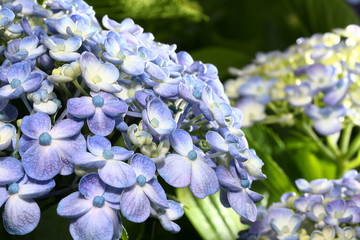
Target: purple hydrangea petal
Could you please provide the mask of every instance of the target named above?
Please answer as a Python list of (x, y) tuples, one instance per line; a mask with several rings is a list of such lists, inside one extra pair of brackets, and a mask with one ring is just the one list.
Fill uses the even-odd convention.
[(90, 173), (81, 178), (79, 185), (79, 191), (84, 195), (86, 199), (92, 199), (97, 196), (101, 196), (104, 194), (105, 190), (106, 184), (102, 181), (97, 173)]
[(168, 76), (159, 66), (151, 62), (147, 62), (146, 65), (146, 70), (150, 75), (156, 79), (163, 80), (165, 80)]
[(19, 151), (21, 156), (23, 156), (27, 149), (28, 149), (32, 146), (37, 144), (38, 142), (38, 140), (37, 139), (33, 139), (28, 137), (25, 135), (24, 135), (20, 138), (19, 143)]
[(76, 98), (72, 98), (68, 100), (67, 105), (68, 112), (75, 117), (80, 118), (80, 119), (87, 118), (91, 116), (95, 113), (95, 107), (92, 102), (92, 100), (90, 97), (82, 96), (84, 97)]
[(157, 180), (153, 179), (146, 184), (142, 187), (143, 190), (146, 195), (150, 200), (153, 204), (154, 203), (160, 207), (167, 208), (168, 206), (165, 192)]
[(214, 170), (206, 163), (200, 160), (196, 161), (191, 161), (192, 167), (191, 178), (190, 189), (194, 196), (198, 198), (204, 198), (209, 195), (216, 193), (219, 189), (219, 183), (216, 175)]
[(149, 158), (143, 155), (137, 153), (136, 155), (135, 153), (131, 159), (130, 164), (133, 168), (134, 169), (137, 176), (142, 175), (145, 177), (147, 181), (148, 181), (153, 178), (156, 168), (154, 162)]
[(149, 217), (150, 213), (150, 203), (148, 198), (145, 194), (142, 189), (139, 185), (134, 185), (133, 187), (124, 189), (124, 190), (121, 196), (121, 211), (124, 216), (124, 217), (133, 222), (143, 222)]
[(121, 161), (116, 161), (110, 160), (106, 162), (105, 166), (99, 169), (98, 172), (101, 179), (107, 184), (114, 187), (121, 188), (125, 188), (134, 185), (136, 182), (136, 176), (135, 172), (131, 166)]
[(206, 140), (211, 146), (214, 150), (222, 152), (226, 152), (228, 151), (229, 147), (224, 138), (218, 133), (213, 131), (208, 131), (206, 135)]
[(191, 163), (189, 159), (180, 155), (176, 154), (168, 154), (162, 163), (157, 164), (157, 168), (158, 172), (163, 179), (169, 184), (174, 187), (185, 187), (190, 185), (191, 177)]
[(106, 162), (107, 161), (100, 157), (97, 157), (87, 152), (81, 152), (73, 155), (72, 160), (73, 163), (80, 166), (90, 168), (99, 168), (103, 167), (106, 163)]
[(228, 200), (227, 193), (228, 195), (228, 190), (222, 187), (220, 189), (220, 201), (224, 207), (228, 208), (232, 207), (231, 206)]
[(68, 138), (73, 136), (79, 133), (84, 124), (83, 121), (77, 121), (73, 119), (66, 119), (59, 121), (52, 129), (49, 134), (51, 135), (53, 139), (59, 139)]
[(9, 68), (6, 75), (9, 80), (10, 81), (14, 79), (25, 80), (26, 77), (30, 74), (31, 70), (31, 65), (26, 61), (24, 62), (22, 62), (16, 63), (9, 67)]
[(55, 181), (52, 179), (45, 181), (38, 181), (34, 179), (29, 178), (26, 184), (21, 185), (18, 193), (21, 198), (28, 199), (37, 198), (45, 195), (51, 191), (55, 186)]
[(256, 221), (257, 214), (257, 210), (256, 206), (252, 200), (248, 195), (244, 189), (243, 191), (239, 191), (235, 192), (228, 191), (227, 195), (229, 203), (234, 210), (241, 216), (252, 222)]
[(120, 238), (122, 234), (122, 223), (119, 211), (113, 210), (115, 209), (107, 208), (103, 208), (103, 209), (111, 219), (112, 220), (114, 232), (113, 237), (114, 240), (119, 239), (121, 239)]
[(52, 178), (59, 173), (61, 165), (60, 164), (60, 159), (58, 154), (56, 150), (52, 146), (48, 146), (34, 145), (27, 150), (23, 156), (22, 162), (25, 170), (26, 174), (32, 178), (39, 180), (47, 180)]
[(228, 170), (224, 167), (222, 166), (218, 166), (216, 169), (216, 174), (218, 178), (219, 183), (223, 186), (232, 191), (238, 191), (242, 189), (239, 179), (232, 176)]
[(10, 197), (9, 197), (5, 205), (3, 216), (3, 220), (4, 226), (7, 232), (11, 234), (24, 235), (34, 230), (38, 224), (40, 219), (40, 209), (35, 201), (29, 199), (25, 200), (21, 198), (16, 194)]
[(100, 108), (96, 108), (95, 113), (92, 117), (88, 118), (87, 123), (91, 132), (98, 135), (105, 136), (109, 135), (113, 130), (115, 126), (115, 120), (109, 117), (105, 114), (103, 112)]
[(176, 220), (180, 218), (184, 215), (184, 211), (180, 204), (172, 200), (168, 200), (168, 207), (170, 207), (166, 209), (166, 215), (169, 219), (174, 220)]
[(39, 73), (32, 73), (21, 86), (22, 86), (25, 92), (33, 92), (40, 88), (41, 84), (41, 83), (43, 79), (42, 75)]
[(33, 115), (29, 116), (25, 116), (22, 120), (21, 126), (20, 127), (22, 132), (27, 136), (34, 139), (38, 139), (41, 133), (45, 132), (49, 132), (51, 128), (51, 121), (49, 116), (43, 113), (36, 113)]
[(193, 144), (192, 139), (189, 133), (188, 134), (185, 130), (179, 129), (177, 129), (173, 131), (170, 136), (170, 141), (171, 145), (177, 153), (178, 153), (183, 156), (187, 156), (189, 152), (189, 151), (193, 150)]
[(109, 185), (107, 185), (105, 191), (105, 192), (102, 196), (104, 197), (107, 202), (116, 203), (120, 203), (121, 198), (121, 194), (123, 190), (123, 189), (113, 187)]
[(9, 104), (7, 106), (2, 109), (2, 111), (0, 111), (0, 121), (7, 122), (11, 122), (15, 120), (17, 118), (18, 112), (17, 108), (13, 105)]
[(131, 157), (134, 153), (133, 151), (130, 151), (124, 148), (115, 146), (116, 147), (112, 147), (111, 150), (114, 154), (114, 159), (117, 160), (123, 161), (124, 160), (130, 159)]
[(82, 196), (80, 192), (74, 192), (69, 195), (61, 200), (58, 205), (57, 208), (57, 214), (63, 217), (68, 217), (72, 218), (74, 217), (78, 217), (88, 212), (93, 206), (92, 201), (90, 201), (86, 199)]
[(331, 135), (335, 133), (340, 132), (342, 128), (342, 124), (339, 119), (333, 118), (329, 118), (331, 119), (324, 119), (318, 120), (313, 122), (313, 126), (316, 131), (320, 134), (326, 136)]
[(84, 215), (78, 218), (70, 224), (70, 232), (72, 237), (76, 240), (82, 240), (87, 239), (96, 240), (113, 239), (114, 229), (111, 217), (103, 209), (94, 207), (88, 212)]
[(122, 114), (127, 112), (128, 107), (126, 103), (119, 99), (114, 97), (114, 98), (108, 100), (107, 98), (106, 101), (103, 107), (102, 108), (103, 112), (107, 115), (114, 118), (119, 116)]
[(123, 63), (122, 68), (123, 71), (131, 75), (139, 75), (143, 73), (145, 68), (145, 64), (144, 59), (138, 56), (134, 55), (131, 55), (126, 57)]
[(89, 151), (93, 154), (97, 156), (102, 156), (104, 150), (112, 148), (111, 147), (111, 142), (106, 138), (102, 136), (100, 136), (94, 135), (96, 136), (89, 137), (87, 140), (87, 144)]
[(180, 226), (173, 222), (165, 215), (160, 215), (159, 218), (159, 220), (163, 228), (168, 231), (172, 233), (176, 233), (180, 231), (181, 230)]
[(22, 87), (20, 86), (14, 89), (10, 85), (6, 85), (0, 88), (0, 96), (1, 96), (8, 99), (12, 99), (19, 98), (20, 96), (23, 92), (24, 91)]
[(22, 165), (20, 161), (12, 157), (4, 157), (0, 158), (0, 185), (4, 185), (12, 183), (17, 181), (23, 177), (24, 173), (24, 171)]
[(0, 186), (0, 207), (4, 204), (8, 197), (8, 194), (7, 190), (5, 186)]

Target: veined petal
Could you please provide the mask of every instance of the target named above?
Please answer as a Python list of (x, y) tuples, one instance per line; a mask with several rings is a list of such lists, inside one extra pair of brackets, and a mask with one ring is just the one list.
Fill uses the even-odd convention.
[(91, 132), (98, 135), (105, 136), (109, 135), (113, 130), (115, 126), (115, 120), (109, 117), (105, 114), (103, 112), (101, 108), (96, 108), (95, 113), (92, 117), (88, 118), (87, 123), (89, 128)]
[(148, 181), (152, 179), (155, 173), (156, 168), (154, 162), (149, 158), (145, 156), (138, 153), (134, 154), (130, 162), (130, 164), (133, 168), (134, 169), (137, 176), (142, 175), (146, 178), (146, 181)]
[(220, 184), (230, 190), (234, 191), (238, 191), (242, 189), (241, 185), (240, 184), (240, 180), (237, 178), (233, 177), (230, 173), (226, 168), (222, 166), (218, 166), (216, 169), (216, 174), (218, 178)]
[(80, 119), (87, 118), (91, 116), (95, 113), (95, 107), (92, 102), (92, 100), (90, 97), (82, 96), (84, 97), (76, 98), (72, 98), (67, 101), (67, 108), (69, 113), (75, 117), (80, 118)]
[(209, 195), (216, 193), (219, 189), (219, 183), (216, 175), (214, 170), (206, 163), (200, 160), (196, 161), (191, 161), (192, 169), (191, 176), (190, 189), (194, 196), (198, 198), (204, 198)]
[(84, 198), (80, 192), (74, 192), (69, 195), (61, 200), (58, 205), (57, 208), (57, 214), (63, 217), (70, 217), (68, 218), (78, 217), (86, 213), (93, 207), (92, 202), (91, 200), (88, 200)]
[(68, 138), (80, 133), (81, 129), (82, 128), (84, 124), (83, 121), (79, 121), (72, 119), (66, 119), (59, 121), (52, 129), (49, 134), (51, 135), (53, 139), (59, 139)]
[(115, 146), (116, 147), (112, 147), (111, 150), (114, 154), (114, 160), (119, 160), (121, 161), (129, 159), (134, 153), (133, 151), (130, 151), (124, 148)]
[(8, 197), (8, 193), (6, 187), (4, 186), (0, 186), (0, 206), (1, 208), (3, 204), (4, 204)]
[(94, 207), (88, 212), (84, 215), (78, 218), (70, 224), (70, 232), (72, 237), (76, 240), (98, 240), (113, 239), (114, 229), (111, 217), (101, 208)]
[(173, 222), (165, 215), (160, 215), (159, 218), (159, 220), (163, 228), (168, 231), (172, 233), (176, 233), (180, 231), (180, 226)]
[(21, 198), (16, 194), (9, 197), (5, 205), (3, 216), (3, 220), (4, 226), (7, 232), (11, 234), (18, 235), (24, 235), (34, 230), (38, 224), (40, 219), (40, 209), (36, 202), (32, 200), (25, 200)]
[(143, 190), (146, 195), (150, 200), (152, 202), (159, 206), (159, 207), (166, 208), (168, 207), (166, 196), (164, 189), (161, 186), (157, 180), (153, 179), (146, 184), (142, 187)]
[(121, 196), (121, 211), (124, 216), (124, 217), (133, 222), (143, 222), (149, 217), (150, 213), (150, 203), (148, 198), (143, 191), (143, 189), (138, 185), (134, 185), (133, 187), (124, 189), (124, 190)]
[(9, 67), (9, 68), (6, 74), (7, 79), (10, 81), (14, 79), (18, 79), (22, 81), (29, 75), (31, 71), (31, 67), (29, 63), (25, 62), (18, 62), (20, 63), (16, 63)]
[(168, 154), (162, 163), (157, 164), (157, 168), (158, 172), (163, 179), (169, 184), (174, 187), (185, 187), (190, 185), (191, 177), (191, 163), (189, 159), (180, 155), (176, 154)]
[(125, 188), (134, 185), (136, 182), (136, 176), (135, 172), (131, 166), (121, 161), (108, 160), (106, 163), (103, 167), (98, 169), (98, 172), (101, 179), (107, 184), (114, 187), (121, 188)]
[(188, 134), (185, 130), (179, 129), (177, 129), (173, 131), (170, 136), (170, 142), (172, 147), (173, 147), (176, 152), (183, 156), (187, 156), (189, 152), (189, 151), (193, 150), (193, 144), (192, 139), (189, 133)]
[(98, 156), (102, 156), (104, 150), (112, 148), (111, 147), (111, 142), (106, 138), (102, 136), (94, 135), (96, 136), (88, 137), (87, 140), (87, 146), (90, 152), (95, 155)]
[(98, 157), (95, 156), (90, 153), (86, 152), (82, 152), (78, 153), (75, 153), (72, 158), (72, 162), (77, 165), (84, 167), (91, 168), (99, 168), (103, 167), (106, 163), (106, 161), (104, 158)]
[(52, 178), (59, 173), (60, 169), (60, 160), (59, 156), (56, 151), (52, 146), (48, 146), (34, 145), (27, 150), (24, 154), (22, 160), (23, 166), (27, 175), (34, 179), (41, 180), (47, 180)]
[(51, 128), (51, 121), (49, 116), (43, 113), (36, 113), (30, 116), (25, 116), (22, 120), (21, 126), (20, 127), (22, 132), (27, 136), (34, 139), (38, 139), (41, 133), (45, 132), (49, 132)]
[(0, 185), (4, 185), (12, 183), (17, 181), (24, 176), (24, 171), (20, 161), (12, 157), (3, 157), (1, 158), (0, 159)]
[(92, 199), (97, 196), (101, 196), (104, 194), (105, 190), (106, 184), (102, 181), (97, 173), (90, 173), (81, 178), (79, 185), (79, 191), (84, 195), (86, 199)]
[(45, 181), (38, 181), (34, 179), (29, 178), (26, 184), (21, 184), (19, 190), (18, 195), (22, 198), (26, 199), (30, 199), (40, 197), (45, 195), (51, 191), (55, 186), (55, 181), (52, 179)]
[(168, 218), (172, 220), (176, 220), (183, 216), (184, 212), (184, 211), (180, 204), (172, 200), (168, 200), (168, 207), (170, 207), (166, 209), (166, 213), (165, 213)]
[(73, 52), (78, 50), (82, 44), (82, 43), (81, 39), (75, 37), (71, 37), (67, 39), (64, 44), (65, 46), (65, 48), (67, 52)]
[(141, 58), (141, 57), (134, 55), (129, 55), (131, 56), (126, 56), (122, 66), (122, 70), (131, 75), (139, 75), (143, 73), (145, 68), (145, 64), (144, 59)]
[(228, 200), (232, 208), (241, 216), (252, 222), (256, 221), (257, 214), (257, 210), (256, 206), (252, 200), (244, 190), (235, 192), (228, 191), (227, 195), (228, 199)]
[(209, 131), (206, 135), (206, 140), (211, 146), (214, 150), (222, 152), (227, 152), (229, 148), (228, 145), (223, 137), (218, 133), (213, 131)]

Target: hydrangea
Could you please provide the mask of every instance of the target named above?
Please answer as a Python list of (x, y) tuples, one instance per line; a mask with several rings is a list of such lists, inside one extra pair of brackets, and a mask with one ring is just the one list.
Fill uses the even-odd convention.
[[(92, 239), (107, 240), (118, 239), (123, 233), (122, 217), (134, 222), (144, 222), (150, 217), (158, 219), (165, 230), (175, 233), (180, 231), (180, 226), (174, 222), (184, 214), (182, 204), (170, 199), (171, 193), (163, 189), (188, 187), (195, 197), (204, 198), (219, 191), (228, 192), (223, 205), (234, 208), (243, 218), (253, 221), (256, 214), (255, 203), (262, 199), (261, 195), (250, 190), (252, 182), (266, 178), (261, 169), (263, 163), (249, 147), (241, 128), (241, 113), (230, 105), (214, 65), (195, 61), (187, 52), (176, 52), (176, 46), (156, 42), (153, 35), (146, 32), (131, 19), (125, 19), (119, 23), (104, 15), (102, 22), (106, 29), (102, 29), (91, 6), (82, 1), (46, 0), (41, 7), (34, 1), (19, 0), (2, 4), (0, 11), (0, 30), (7, 42), (0, 53), (3, 60), (0, 69), (0, 154), (0, 171), (0, 204), (4, 205), (3, 222), (9, 234), (25, 234), (31, 232), (38, 224), (41, 214), (38, 204), (51, 198), (61, 199), (56, 210), (59, 216), (71, 218), (70, 233), (74, 239), (85, 240)], [(230, 168), (232, 173), (230, 178), (218, 174), (219, 169), (226, 172)], [(57, 175), (64, 175), (73, 185), (68, 185), (61, 181), (65, 178)]]
[(300, 179), (295, 182), (298, 188), (301, 192), (301, 196), (295, 193), (286, 193), (282, 195), (281, 202), (275, 202), (267, 209), (261, 206), (256, 220), (249, 229), (239, 233), (241, 239), (309, 239), (313, 240), (328, 239), (356, 239), (360, 238), (359, 226), (360, 220), (360, 201), (359, 189), (360, 174), (355, 170), (350, 170), (344, 174), (342, 178), (334, 180), (322, 179), (318, 179), (308, 182), (304, 179)]

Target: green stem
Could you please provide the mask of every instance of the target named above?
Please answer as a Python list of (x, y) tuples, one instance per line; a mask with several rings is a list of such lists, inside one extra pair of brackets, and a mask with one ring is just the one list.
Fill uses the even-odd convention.
[(358, 151), (359, 151), (360, 147), (360, 134), (358, 134), (352, 142), (349, 148), (349, 149), (346, 153), (344, 157), (344, 159), (351, 159), (354, 154)]
[(60, 83), (59, 85), (62, 90), (64, 91), (67, 98), (67, 99), (71, 97), (73, 95), (71, 93), (66, 86), (65, 83)]
[(351, 122), (349, 122), (345, 127), (343, 132), (342, 135), (340, 142), (340, 149), (343, 154), (345, 154), (348, 150), (351, 136), (353, 127), (355, 125)]
[(334, 154), (335, 152), (336, 157), (341, 160), (342, 158), (342, 154), (339, 148), (337, 142), (338, 138), (338, 134), (337, 136), (331, 135), (326, 137), (327, 144), (331, 150), (332, 150)]
[(360, 166), (360, 157), (357, 157), (357, 158), (347, 163), (345, 167), (345, 171), (347, 171), (353, 169), (354, 169)]
[(316, 143), (322, 153), (326, 155), (326, 157), (330, 159), (335, 162), (336, 162), (336, 157), (334, 153), (325, 145), (323, 143), (312, 129), (311, 126), (308, 125), (304, 122), (302, 125), (302, 127), (305, 131), (309, 137), (311, 137), (314, 142)]
[(79, 91), (85, 96), (90, 96), (80, 85), (76, 79), (72, 81), (72, 82)]

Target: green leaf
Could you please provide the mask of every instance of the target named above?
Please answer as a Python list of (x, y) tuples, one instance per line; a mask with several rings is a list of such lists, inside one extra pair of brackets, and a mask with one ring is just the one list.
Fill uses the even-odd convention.
[(184, 210), (187, 217), (203, 239), (210, 240), (235, 239), (237, 238), (237, 235), (240, 230), (244, 230), (246, 226), (240, 223), (240, 219), (239, 215), (234, 212), (231, 208), (227, 208), (223, 207), (219, 199), (219, 193), (209, 196), (204, 199), (199, 199), (193, 196), (188, 188), (181, 188), (176, 190), (177, 197), (184, 205)]
[(122, 226), (122, 231), (121, 240), (128, 240), (129, 239), (128, 234), (124, 226)]

